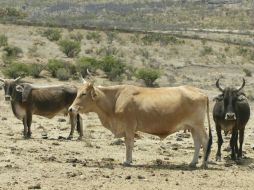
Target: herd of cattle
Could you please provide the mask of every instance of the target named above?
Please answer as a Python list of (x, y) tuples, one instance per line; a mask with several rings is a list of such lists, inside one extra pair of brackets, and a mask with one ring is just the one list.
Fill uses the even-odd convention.
[[(212, 142), (212, 136), (209, 115), (209, 101), (208, 96), (200, 89), (189, 86), (154, 88), (148, 88), (129, 85), (101, 86), (95, 86), (93, 83), (85, 81), (82, 77), (83, 85), (80, 89), (72, 85), (43, 86), (37, 86), (33, 84), (22, 82), (19, 78), (13, 79), (0, 79), (0, 81), (4, 88), (5, 96), (5, 100), (11, 102), (11, 107), (14, 114), (18, 119), (22, 120), (24, 127), (24, 138), (31, 138), (31, 132), (32, 114), (51, 118), (58, 114), (63, 113), (70, 116), (71, 129), (68, 139), (72, 139), (75, 127), (79, 134), (79, 139), (83, 138), (83, 130), (81, 113), (95, 112), (98, 116), (103, 126), (110, 130), (117, 138), (125, 137), (126, 153), (125, 165), (130, 165), (132, 161), (132, 152), (134, 144), (134, 136), (137, 131), (143, 132), (159, 136), (162, 139), (175, 132), (188, 129), (192, 135), (195, 149), (193, 158), (190, 164), (191, 168), (197, 165), (201, 145), (204, 153), (203, 160), (203, 167), (207, 167), (207, 163), (211, 148)], [(231, 153), (231, 160), (240, 159), (242, 156), (242, 146), (244, 138), (244, 130), (250, 116), (250, 108), (246, 96), (242, 91), (245, 85), (245, 79), (239, 89), (230, 87), (222, 88), (218, 79), (215, 86), (222, 92), (213, 100), (216, 101), (213, 111), (213, 118), (215, 123), (218, 140), (218, 148), (216, 156), (216, 160), (221, 160), (221, 146), (223, 142), (221, 130), (224, 130), (225, 134), (232, 133), (230, 141)], [(204, 125), (205, 117), (207, 117), (209, 132), (208, 135)], [(239, 149), (238, 146), (238, 132), (239, 134)]]

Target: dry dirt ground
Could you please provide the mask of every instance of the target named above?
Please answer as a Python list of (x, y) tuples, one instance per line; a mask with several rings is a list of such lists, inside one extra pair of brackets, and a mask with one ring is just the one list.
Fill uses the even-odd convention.
[[(102, 127), (96, 115), (94, 114), (84, 115), (85, 137), (83, 141), (77, 141), (77, 132), (74, 139), (70, 141), (57, 138), (61, 136), (67, 137), (70, 129), (68, 119), (62, 116), (58, 116), (50, 120), (39, 116), (34, 116), (32, 126), (32, 139), (26, 140), (22, 138), (22, 123), (14, 117), (9, 104), (4, 101), (3, 89), (0, 96), (0, 124), (1, 128), (0, 135), (0, 189), (34, 189), (38, 188), (45, 189), (136, 189), (229, 189), (253, 189), (254, 179), (254, 152), (252, 145), (254, 142), (253, 119), (252, 116), (246, 128), (244, 147), (244, 159), (237, 163), (233, 162), (228, 159), (230, 154), (227, 150), (229, 137), (227, 137), (223, 145), (222, 158), (221, 162), (215, 162), (216, 142), (217, 140), (213, 122), (212, 125), (214, 138), (214, 142), (210, 159), (209, 169), (205, 170), (200, 168), (202, 151), (197, 169), (190, 169), (187, 164), (191, 161), (193, 154), (193, 142), (189, 132), (185, 134), (181, 131), (168, 137), (162, 141), (158, 137), (145, 134), (142, 134), (142, 138), (136, 140), (133, 156), (134, 162), (132, 167), (125, 167), (121, 165), (125, 156), (125, 148), (122, 139), (114, 139), (113, 135), (106, 129)], [(35, 82), (44, 84), (46, 83), (53, 84), (57, 81), (49, 82), (43, 78)], [(206, 91), (211, 98), (218, 92), (213, 87), (213, 90)], [(42, 135), (47, 133), (48, 139), (43, 139)], [(190, 68), (185, 73), (191, 72)], [(211, 100), (210, 104), (212, 108), (213, 103)], [(252, 87), (247, 83), (247, 87)], [(199, 71), (203, 70), (200, 66)]]
[[(246, 127), (244, 146), (244, 159), (239, 163), (231, 162), (228, 158), (230, 154), (227, 150), (229, 137), (224, 140), (221, 163), (215, 161), (216, 144), (217, 140), (213, 121), (212, 124), (214, 141), (210, 158), (209, 169), (205, 170), (200, 168), (202, 156), (196, 170), (188, 167), (194, 151), (192, 138), (189, 133), (185, 134), (181, 131), (168, 137), (162, 141), (158, 137), (145, 134), (142, 134), (142, 138), (136, 140), (133, 155), (134, 161), (132, 167), (125, 167), (121, 165), (125, 157), (125, 148), (122, 139), (115, 139), (107, 129), (103, 128), (95, 114), (84, 115), (85, 137), (83, 141), (77, 141), (78, 134), (72, 141), (58, 139), (59, 136), (67, 137), (70, 129), (67, 118), (63, 116), (58, 116), (50, 120), (39, 116), (34, 116), (32, 126), (32, 139), (24, 140), (21, 133), (23, 128), (22, 122), (15, 118), (8, 103), (4, 101), (3, 90), (0, 90), (0, 189), (58, 189), (123, 189), (146, 189), (253, 189), (254, 181), (254, 153), (253, 146), (254, 142), (253, 113), (253, 96), (254, 77), (246, 77), (246, 85), (245, 90), (250, 100), (252, 115)], [(188, 84), (204, 89), (210, 98), (210, 111), (213, 105), (212, 98), (218, 94), (214, 84), (217, 78), (222, 75), (226, 78), (221, 81), (224, 84), (241, 85), (241, 77), (245, 76), (242, 68), (246, 68), (254, 74), (254, 62), (246, 61), (245, 57), (235, 54), (235, 47), (230, 47), (231, 51), (224, 63), (219, 63), (215, 55), (199, 56), (203, 46), (201, 42), (187, 40), (183, 46), (173, 46), (161, 47), (157, 45), (153, 47), (133, 44), (130, 45), (127, 37), (127, 45), (116, 44), (124, 54), (127, 61), (138, 65), (142, 61), (141, 56), (133, 53), (134, 50), (147, 50), (152, 57), (145, 62), (159, 63), (165, 74), (157, 81), (160, 86), (176, 86)], [(19, 26), (0, 25), (0, 32), (6, 34), (10, 44), (23, 48), (24, 56), (20, 60), (26, 62), (35, 62), (37, 58), (29, 57), (27, 51), (37, 41), (45, 43), (42, 47), (38, 46), (38, 63), (46, 63), (49, 58), (65, 58), (55, 43), (50, 42), (35, 33), (36, 28)], [(104, 46), (93, 42), (83, 41), (81, 54), (85, 56), (85, 48), (96, 49)], [(26, 80), (41, 84), (56, 84), (60, 82), (52, 79), (41, 79), (37, 80), (26, 78)], [(217, 55), (225, 48), (223, 44), (209, 42), (208, 45), (213, 47)], [(102, 85), (110, 83), (97, 79), (95, 84)], [(138, 85), (141, 81), (123, 81), (123, 83), (134, 83)], [(46, 132), (48, 139), (41, 138)], [(73, 83), (78, 85), (78, 81), (68, 81)], [(178, 53), (171, 53), (176, 49)], [(211, 121), (212, 116), (210, 112)]]

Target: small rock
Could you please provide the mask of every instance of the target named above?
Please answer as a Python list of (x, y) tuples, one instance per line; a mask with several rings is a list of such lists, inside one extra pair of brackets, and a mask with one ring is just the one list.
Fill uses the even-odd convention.
[(46, 70), (42, 70), (39, 74), (40, 77), (45, 78), (51, 77), (51, 73), (50, 72)]
[(10, 132), (11, 133), (7, 133), (7, 136), (14, 136), (14, 133)]
[(145, 177), (140, 175), (138, 175), (138, 179), (145, 179)]
[(168, 181), (168, 178), (166, 178), (165, 181)]
[(172, 150), (178, 150), (178, 147), (172, 147)]
[(225, 167), (230, 167), (234, 165), (231, 163), (225, 163)]
[(47, 134), (46, 132), (42, 132), (41, 135), (43, 139), (48, 139)]
[(139, 150), (143, 151), (147, 151), (147, 149), (143, 147), (139, 147)]
[(129, 175), (128, 176), (127, 175), (125, 179), (127, 180), (130, 180), (131, 178), (131, 176)]
[(112, 158), (102, 158), (102, 161), (106, 161), (113, 162), (115, 160)]
[(162, 165), (163, 163), (164, 162), (160, 159), (156, 159), (156, 161), (155, 161), (157, 165)]
[(247, 166), (251, 169), (254, 169), (254, 164), (253, 163)]
[(96, 146), (96, 149), (100, 149), (101, 147), (100, 146)]
[(124, 143), (124, 141), (122, 139), (118, 139), (116, 140), (109, 145), (123, 145)]
[(58, 140), (65, 140), (66, 138), (62, 136), (58, 136)]
[(36, 185), (29, 186), (28, 189), (41, 189), (41, 185), (40, 184), (36, 184)]
[(57, 142), (53, 142), (52, 145), (58, 146), (61, 145)]
[(182, 141), (184, 140), (180, 137), (177, 137), (176, 141)]
[(60, 118), (59, 117), (58, 122), (66, 122), (66, 119), (62, 118)]
[(177, 187), (179, 184), (177, 181), (176, 183)]

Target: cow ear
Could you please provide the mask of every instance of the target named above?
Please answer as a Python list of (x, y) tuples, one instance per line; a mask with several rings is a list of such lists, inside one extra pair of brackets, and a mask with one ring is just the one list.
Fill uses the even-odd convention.
[(238, 93), (237, 100), (240, 101), (247, 100), (246, 94), (242, 92), (239, 94)]
[(98, 97), (98, 89), (94, 87), (93, 87), (91, 91), (91, 96), (93, 100), (96, 100)]
[(24, 92), (24, 87), (20, 86), (22, 85), (17, 85), (16, 87), (16, 91), (20, 92)]
[(223, 94), (219, 95), (213, 98), (213, 101), (217, 101), (216, 102), (224, 100), (223, 99), (223, 95), (221, 95)]

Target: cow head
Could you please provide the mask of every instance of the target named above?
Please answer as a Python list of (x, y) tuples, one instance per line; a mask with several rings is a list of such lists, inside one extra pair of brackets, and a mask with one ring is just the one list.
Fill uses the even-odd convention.
[(0, 80), (3, 84), (5, 95), (5, 99), (6, 101), (10, 101), (11, 99), (11, 95), (12, 97), (13, 90), (15, 90), (16, 86), (21, 78), (22, 77), (19, 77), (15, 79), (4, 79), (0, 78)]
[(236, 120), (237, 118), (236, 107), (237, 103), (244, 100), (245, 98), (245, 94), (241, 91), (245, 85), (245, 81), (243, 78), (243, 82), (241, 86), (242, 87), (237, 88), (227, 87), (225, 88), (221, 87), (220, 83), (219, 82), (220, 79), (219, 78), (216, 82), (216, 87), (223, 93), (221, 94), (214, 99), (218, 102), (222, 102), (223, 100), (224, 110), (224, 116), (225, 120)]
[(78, 112), (87, 113), (93, 110), (96, 101), (99, 93), (99, 90), (91, 83), (84, 80), (83, 81), (83, 85), (78, 91), (76, 98), (71, 106), (70, 105), (69, 111), (72, 112)]

